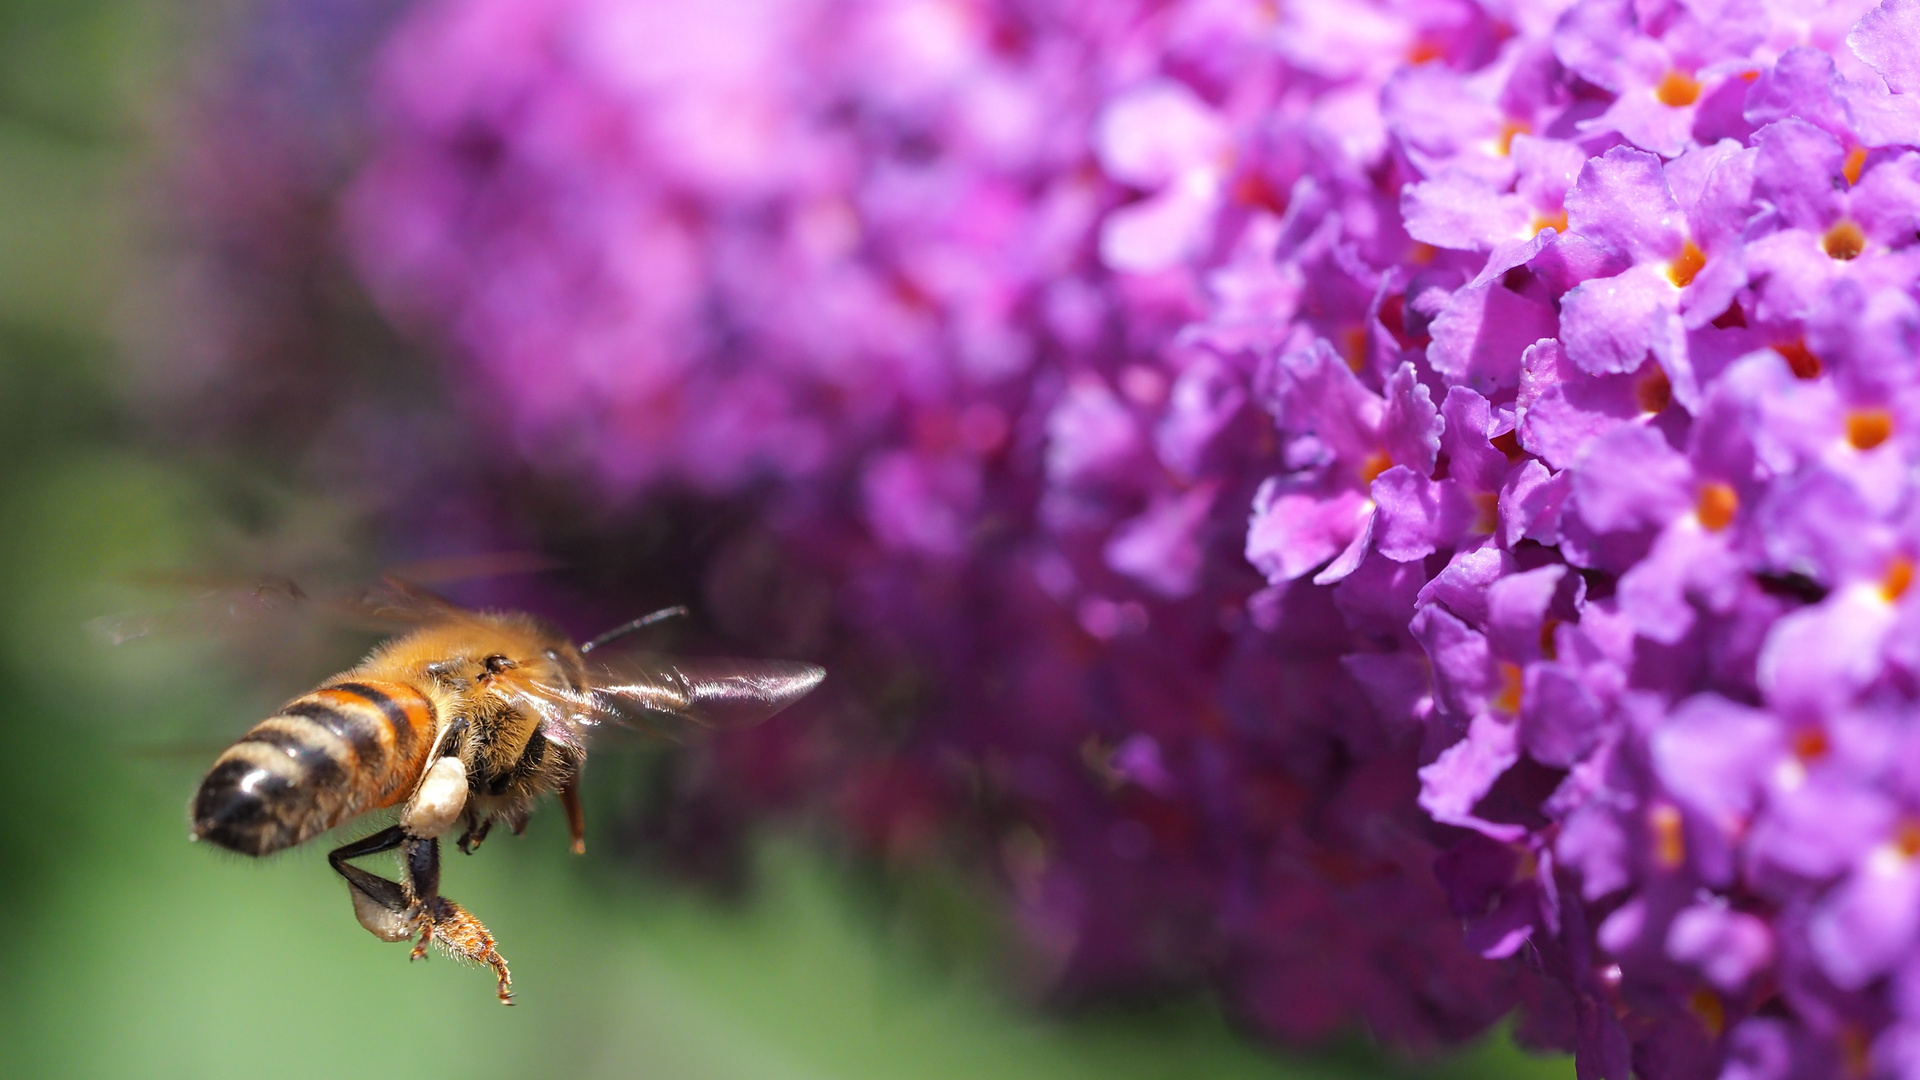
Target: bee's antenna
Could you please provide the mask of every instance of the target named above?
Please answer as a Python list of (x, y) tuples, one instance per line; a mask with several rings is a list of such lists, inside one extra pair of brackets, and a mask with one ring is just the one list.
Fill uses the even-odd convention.
[(659, 610), (608, 630), (580, 647), (580, 652), (584, 654), (592, 651), (620, 638), (658, 622), (675, 617), (682, 617), (689, 614), (688, 609), (682, 604)]

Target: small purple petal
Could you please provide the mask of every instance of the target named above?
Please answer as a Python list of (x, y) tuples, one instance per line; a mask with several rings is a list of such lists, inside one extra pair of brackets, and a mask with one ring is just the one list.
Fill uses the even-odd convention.
[(1375, 549), (1392, 560), (1404, 562), (1421, 559), (1462, 536), (1475, 520), (1478, 512), (1468, 494), (1452, 481), (1433, 481), (1404, 466), (1396, 466), (1383, 472), (1374, 482), (1371, 491), (1378, 508), (1374, 532)]
[(1832, 93), (1837, 74), (1832, 57), (1819, 49), (1797, 44), (1783, 52), (1772, 68), (1763, 70), (1749, 92), (1745, 112), (1746, 119), (1758, 127), (1791, 117), (1806, 121), (1836, 135), (1847, 132), (1845, 113)]
[(1581, 896), (1590, 901), (1598, 900), (1627, 886), (1631, 879), (1631, 862), (1633, 854), (1627, 834), (1617, 813), (1600, 802), (1588, 802), (1577, 809), (1564, 820), (1554, 849), (1559, 861), (1579, 874), (1581, 881)]
[(1762, 784), (1782, 752), (1780, 731), (1770, 715), (1712, 694), (1700, 694), (1682, 703), (1652, 735), (1650, 748), (1654, 766), (1667, 791), (1725, 835), (1743, 829), (1754, 808)]
[(1047, 419), (1046, 471), (1051, 482), (1061, 485), (1072, 485), (1115, 475), (1136, 458), (1142, 442), (1138, 424), (1122, 400), (1101, 380), (1090, 376), (1074, 380)]
[(1578, 674), (1565, 665), (1547, 662), (1528, 665), (1524, 675), (1520, 721), (1522, 742), (1530, 757), (1548, 766), (1566, 768), (1580, 761), (1598, 744), (1608, 723), (1601, 702)]
[(1894, 93), (1909, 93), (1920, 89), (1920, 51), (1916, 50), (1915, 43), (1920, 40), (1920, 0), (1885, 0), (1858, 21), (1846, 37), (1846, 43), (1853, 52), (1880, 74)]
[(1733, 589), (1744, 580), (1745, 569), (1729, 550), (1723, 538), (1702, 528), (1692, 517), (1682, 517), (1665, 529), (1644, 559), (1620, 578), (1618, 595), (1620, 608), (1643, 637), (1668, 645), (1681, 641), (1695, 624), (1695, 604), (1721, 613), (1733, 602)]
[(1807, 938), (1820, 969), (1842, 990), (1856, 990), (1889, 971), (1911, 945), (1920, 922), (1920, 876), (1912, 862), (1889, 848), (1878, 849), (1851, 877), (1827, 894), (1813, 912), (1807, 927)]
[(1641, 414), (1632, 377), (1622, 376), (1592, 377), (1571, 364), (1558, 340), (1538, 342), (1525, 356), (1518, 405), (1520, 412), (1518, 427), (1520, 444), (1556, 470), (1570, 467), (1590, 441)]
[[(1883, 795), (1818, 780), (1779, 785), (1769, 796), (1768, 805), (1751, 832), (1747, 849), (1756, 866), (1770, 873), (1785, 873), (1810, 881), (1824, 881), (1836, 877), (1865, 856), (1894, 824), (1896, 810)], [(1781, 764), (1787, 778), (1805, 772), (1798, 760)]]
[(1621, 426), (1589, 443), (1573, 469), (1573, 496), (1577, 514), (1587, 524), (1601, 533), (1628, 531), (1661, 526), (1691, 509), (1694, 503), (1692, 470), (1685, 456), (1673, 449), (1655, 429), (1639, 426)]
[(1443, 604), (1454, 614), (1474, 624), (1484, 624), (1488, 616), (1488, 589), (1516, 569), (1517, 565), (1511, 555), (1489, 541), (1457, 552), (1445, 568), (1428, 582), (1418, 595), (1417, 602), (1422, 605), (1436, 603)]
[(1430, 715), (1433, 708), (1430, 668), (1424, 658), (1414, 653), (1362, 654), (1344, 655), (1341, 662), (1390, 731), (1403, 734), (1417, 731)]
[(1677, 913), (1669, 927), (1665, 949), (1674, 959), (1694, 965), (1714, 985), (1730, 993), (1742, 989), (1753, 976), (1771, 963), (1773, 955), (1773, 937), (1765, 921), (1751, 914), (1730, 909), (1723, 900), (1697, 904)]
[(1759, 150), (1754, 167), (1754, 193), (1774, 206), (1782, 225), (1819, 231), (1825, 229), (1843, 214), (1846, 202), (1835, 189), (1841, 180), (1845, 151), (1833, 135), (1799, 119), (1785, 119), (1760, 129), (1753, 138)]
[(1185, 84), (1169, 79), (1152, 79), (1125, 92), (1109, 103), (1096, 122), (1093, 145), (1105, 172), (1119, 181), (1140, 188), (1157, 189), (1196, 167), (1214, 168), (1228, 148), (1228, 133), (1218, 116)]
[(1431, 390), (1420, 381), (1412, 363), (1402, 363), (1388, 379), (1384, 391), (1385, 406), (1380, 421), (1380, 442), (1390, 461), (1397, 465), (1404, 466), (1421, 476), (1429, 476), (1435, 468), (1445, 424), (1433, 402)]
[(1473, 251), (1489, 250), (1502, 243), (1525, 238), (1536, 211), (1518, 195), (1501, 193), (1475, 178), (1454, 174), (1447, 174), (1411, 185), (1402, 193), (1401, 208), (1408, 234), (1415, 239), (1442, 248)]
[(1440, 374), (1487, 395), (1517, 386), (1524, 352), (1539, 340), (1555, 336), (1559, 321), (1549, 305), (1493, 284), (1466, 287), (1455, 293), (1431, 324), (1432, 343), (1428, 350), (1428, 361)]
[(1487, 399), (1473, 390), (1457, 385), (1449, 389), (1440, 411), (1446, 424), (1440, 448), (1448, 456), (1450, 477), (1479, 492), (1499, 491), (1512, 467), (1504, 454), (1490, 443), (1501, 423)]
[(1114, 210), (1101, 225), (1099, 240), (1100, 260), (1108, 267), (1123, 272), (1148, 274), (1176, 267), (1201, 253), (1209, 240), (1219, 202), (1218, 180), (1210, 174), (1194, 173), (1180, 178), (1147, 199)]
[(1104, 549), (1104, 559), (1110, 568), (1134, 579), (1165, 598), (1178, 598), (1191, 594), (1197, 586), (1204, 565), (1200, 534), (1212, 510), (1216, 489), (1210, 484), (1177, 495), (1157, 497), (1144, 513), (1118, 527)]
[(1631, 373), (1645, 361), (1658, 333), (1664, 332), (1678, 311), (1679, 293), (1659, 264), (1643, 264), (1612, 277), (1583, 281), (1562, 297), (1561, 336), (1569, 359), (1579, 368), (1593, 374)]
[(1561, 565), (1549, 565), (1525, 572), (1512, 574), (1492, 583), (1486, 590), (1486, 632), (1495, 654), (1518, 664), (1538, 659), (1542, 652), (1542, 634), (1552, 607), (1568, 576), (1568, 569)]
[(1774, 624), (1759, 655), (1757, 680), (1769, 704), (1793, 719), (1815, 719), (1846, 703), (1880, 673), (1882, 642), (1895, 624), (1895, 611), (1874, 588), (1857, 586), (1839, 590), (1820, 603), (1785, 616)]
[(1470, 828), (1491, 838), (1511, 842), (1526, 835), (1523, 826), (1488, 822), (1472, 812), (1502, 774), (1518, 760), (1517, 727), (1513, 722), (1482, 713), (1472, 720), (1466, 738), (1448, 748), (1431, 764), (1418, 771), (1421, 782), (1420, 805), (1439, 822)]
[(1488, 700), (1495, 691), (1493, 670), (1485, 637), (1450, 613), (1437, 606), (1426, 606), (1419, 610), (1410, 624), (1412, 634), (1425, 650), (1432, 667), (1436, 691), (1443, 706), (1455, 716), (1472, 716), (1484, 711)]
[(1558, 544), (1560, 515), (1571, 488), (1571, 476), (1567, 473), (1552, 474), (1539, 460), (1528, 460), (1511, 473), (1499, 496), (1500, 542), (1510, 548), (1526, 538), (1547, 545)]
[(1682, 213), (1666, 181), (1659, 156), (1624, 147), (1615, 147), (1599, 158), (1589, 160), (1565, 200), (1570, 230), (1636, 262), (1670, 259), (1682, 249)]
[(1848, 203), (1850, 216), (1861, 225), (1869, 239), (1891, 247), (1903, 247), (1913, 243), (1920, 226), (1920, 154), (1908, 152), (1890, 160), (1883, 161), (1868, 169), (1850, 193)]
[(1263, 483), (1254, 497), (1245, 556), (1272, 584), (1291, 580), (1309, 572), (1335, 556), (1357, 536), (1371, 513), (1365, 493), (1349, 488), (1331, 488), (1317, 480), (1297, 478), (1271, 478)]

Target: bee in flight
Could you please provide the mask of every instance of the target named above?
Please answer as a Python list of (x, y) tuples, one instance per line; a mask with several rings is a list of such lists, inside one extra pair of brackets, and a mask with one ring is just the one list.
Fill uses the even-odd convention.
[[(322, 682), (256, 725), (218, 757), (191, 801), (192, 836), (255, 857), (296, 846), (366, 813), (398, 807), (396, 823), (330, 852), (329, 863), (346, 880), (355, 916), (376, 937), (393, 942), (418, 937), (411, 956), (420, 959), (430, 944), (495, 971), (499, 1001), (512, 1005), (509, 969), (485, 925), (440, 892), (440, 837), (459, 824), (458, 847), (471, 854), (497, 822), (519, 834), (539, 797), (556, 792), (567, 816), (574, 852), (585, 851), (578, 785), (590, 730), (607, 722), (651, 730), (675, 723), (731, 729), (763, 721), (811, 691), (826, 674), (818, 665), (790, 661), (673, 659), (606, 648), (633, 630), (683, 609), (655, 613), (580, 645), (529, 614), (466, 610), (418, 587), (391, 580), (367, 599), (368, 610), (411, 627), (375, 648), (361, 663)], [(402, 880), (389, 880), (356, 866), (349, 860), (398, 848)]]

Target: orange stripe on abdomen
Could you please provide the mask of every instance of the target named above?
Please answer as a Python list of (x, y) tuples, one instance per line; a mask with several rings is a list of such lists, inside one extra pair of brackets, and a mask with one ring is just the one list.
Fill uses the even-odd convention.
[(391, 806), (405, 798), (424, 767), (435, 733), (435, 710), (430, 700), (410, 686), (395, 682), (350, 680), (320, 688), (302, 699), (331, 708), (356, 719), (365, 734), (377, 739), (384, 753), (380, 767), (365, 769), (363, 776), (370, 786), (363, 810)]

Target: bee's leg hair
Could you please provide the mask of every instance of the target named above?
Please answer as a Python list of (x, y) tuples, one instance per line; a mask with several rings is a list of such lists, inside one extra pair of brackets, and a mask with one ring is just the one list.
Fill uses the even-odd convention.
[(412, 952), (412, 959), (424, 958), (429, 943), (435, 943), (455, 958), (486, 964), (497, 976), (497, 994), (502, 1004), (512, 1005), (511, 979), (507, 964), (498, 952), (493, 938), (484, 925), (453, 901), (439, 895), (440, 855), (438, 840), (406, 837), (403, 858), (408, 878), (408, 890), (418, 908), (421, 922), (420, 937)]
[(405, 836), (402, 840), (404, 865), (407, 877), (408, 891), (416, 901), (430, 901), (438, 896), (440, 880), (440, 854), (438, 840), (434, 838), (420, 838)]

